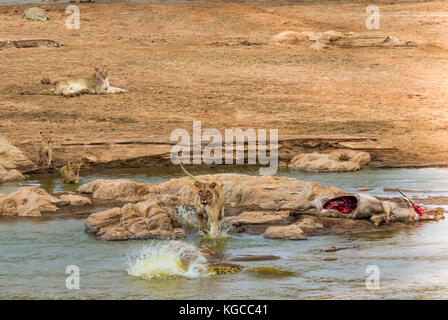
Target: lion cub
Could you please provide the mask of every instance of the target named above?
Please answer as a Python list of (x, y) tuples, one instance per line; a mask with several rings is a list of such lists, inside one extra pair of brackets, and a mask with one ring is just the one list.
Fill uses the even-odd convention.
[[(222, 187), (215, 182), (208, 183), (200, 181), (192, 175), (183, 167), (182, 163), (180, 163), (182, 170), (195, 181), (195, 186), (197, 189), (197, 193), (194, 200), (194, 204), (199, 224), (199, 228), (202, 230), (206, 230), (208, 224), (210, 224), (210, 235), (215, 238), (220, 230), (220, 221), (224, 216), (224, 212), (226, 200), (222, 190)], [(206, 216), (203, 215), (205, 211)]]
[(79, 184), (79, 175), (82, 164), (82, 162), (81, 161), (76, 164), (77, 165), (72, 166), (69, 160), (67, 164), (67, 165), (61, 168), (61, 174), (63, 178), (64, 183), (69, 184)]
[(52, 166), (53, 164), (53, 151), (52, 136), (53, 132), (51, 131), (49, 132), (40, 132), (41, 138), (41, 144), (38, 153), (38, 165), (41, 166)]
[(111, 87), (108, 80), (109, 68), (99, 66), (95, 66), (95, 73), (89, 78), (83, 78), (71, 80), (67, 80), (59, 81), (55, 83), (52, 92), (57, 95), (72, 96), (83, 94), (96, 94), (119, 93), (123, 93), (127, 91), (121, 88)]

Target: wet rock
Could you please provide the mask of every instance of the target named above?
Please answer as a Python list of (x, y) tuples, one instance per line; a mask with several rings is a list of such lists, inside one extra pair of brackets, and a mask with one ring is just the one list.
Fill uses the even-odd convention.
[(6, 170), (3, 166), (0, 165), (0, 183), (2, 183), (8, 181), (24, 180), (26, 179), (18, 170), (14, 169), (10, 170)]
[(89, 198), (73, 194), (65, 194), (67, 195), (62, 195), (57, 198), (59, 199), (56, 203), (58, 207), (69, 206), (85, 206), (93, 204)]
[(150, 186), (134, 181), (126, 179), (118, 179), (114, 180), (96, 180), (87, 184), (80, 186), (77, 191), (82, 194), (91, 194), (93, 199), (111, 200), (124, 201), (139, 201), (143, 200), (148, 193), (148, 189), (150, 189)]
[(311, 230), (317, 229), (321, 229), (323, 228), (323, 224), (321, 223), (316, 219), (308, 217), (306, 217), (304, 218), (298, 222), (296, 222), (296, 225), (303, 229), (313, 229)]
[(85, 228), (90, 232), (97, 234), (101, 228), (118, 224), (120, 222), (121, 214), (121, 208), (113, 208), (107, 210), (94, 213), (89, 216), (85, 223)]
[(336, 150), (326, 154), (313, 153), (309, 154), (301, 154), (294, 157), (288, 167), (292, 169), (300, 170), (310, 172), (336, 172), (355, 171), (360, 170), (362, 166), (370, 162), (370, 155), (366, 152), (350, 150)]
[(340, 247), (342, 248), (332, 246), (330, 247), (321, 251), (326, 252), (336, 252), (341, 250), (345, 250), (353, 248), (354, 247)]
[(94, 233), (100, 240), (117, 240), (140, 239), (175, 239), (185, 237), (185, 233), (179, 226), (172, 214), (168, 212), (169, 209), (162, 207), (158, 201), (153, 201), (149, 200), (144, 202), (135, 204), (127, 204), (121, 208), (116, 208), (91, 214), (87, 219), (85, 223), (86, 232)]
[(339, 260), (335, 257), (327, 257), (323, 258), (323, 261), (335, 261)]
[(268, 211), (253, 211), (249, 212), (244, 212), (237, 216), (226, 217), (225, 221), (233, 225), (240, 225), (263, 224), (272, 224), (270, 225), (284, 224), (288, 223), (290, 219), (289, 215), (289, 211), (280, 211), (276, 212)]
[(246, 262), (253, 261), (260, 261), (277, 260), (282, 258), (280, 256), (272, 255), (238, 255), (240, 256), (236, 256), (228, 258), (225, 260), (230, 261)]
[(287, 226), (271, 226), (267, 228), (264, 234), (264, 238), (277, 239), (301, 240), (303, 240), (307, 239), (303, 232), (303, 230), (298, 226), (294, 224)]
[(42, 212), (57, 211), (58, 207), (54, 204), (58, 202), (57, 198), (49, 194), (45, 190), (35, 187), (21, 187), (19, 190), (8, 195), (0, 198), (0, 216), (19, 216), (23, 217), (28, 216), (41, 216)]
[[(199, 180), (210, 182), (214, 181), (223, 186), (223, 192), (226, 198), (226, 210), (242, 212), (242, 211), (281, 210), (303, 209), (304, 207), (310, 207), (310, 202), (315, 199), (326, 195), (345, 194), (336, 187), (324, 187), (316, 183), (300, 181), (293, 178), (266, 176), (252, 176), (241, 174), (217, 174), (197, 176)], [(91, 194), (94, 199), (129, 201), (142, 201), (147, 199), (160, 200), (171, 203), (177, 207), (181, 204), (192, 205), (196, 191), (193, 180), (188, 177), (174, 179), (155, 185), (146, 185), (129, 180), (97, 180), (79, 187), (77, 192)]]

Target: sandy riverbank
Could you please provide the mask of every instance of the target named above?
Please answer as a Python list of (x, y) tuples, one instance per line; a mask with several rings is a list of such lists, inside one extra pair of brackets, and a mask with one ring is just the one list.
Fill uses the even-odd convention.
[[(120, 3), (79, 5), (81, 12), (81, 30), (67, 30), (64, 25), (66, 5), (39, 5), (50, 13), (51, 20), (44, 22), (27, 21), (20, 16), (28, 6), (0, 6), (0, 38), (16, 40), (31, 39), (49, 39), (62, 43), (63, 47), (13, 48), (0, 50), (1, 61), (0, 70), (0, 133), (35, 160), (41, 130), (53, 130), (55, 137), (55, 156), (57, 166), (71, 158), (86, 156), (103, 163), (112, 161), (112, 166), (148, 165), (148, 156), (152, 156), (155, 163), (162, 161), (170, 149), (169, 138), (171, 131), (177, 128), (192, 130), (192, 121), (201, 120), (203, 129), (216, 128), (223, 132), (227, 128), (278, 128), (280, 138), (293, 138), (295, 147), (280, 156), (287, 160), (297, 150), (325, 149), (328, 145), (322, 144), (303, 146), (295, 137), (314, 137), (320, 141), (328, 141), (328, 137), (367, 137), (356, 148), (371, 151), (378, 166), (401, 166), (442, 165), (448, 163), (448, 119), (444, 111), (448, 88), (446, 56), (448, 47), (446, 1), (381, 3), (381, 30), (365, 29), (365, 4), (352, 2), (307, 4), (237, 3), (131, 4)], [(300, 45), (276, 46), (271, 43), (272, 36), (286, 30), (354, 32), (366, 36), (398, 36), (416, 43), (416, 47), (394, 48), (355, 47), (349, 48), (332, 47), (318, 51)], [(111, 66), (110, 84), (130, 90), (128, 94), (99, 96), (87, 95), (70, 99), (47, 95), (48, 87), (39, 83), (43, 76), (57, 79), (90, 75), (92, 65), (99, 62)]]

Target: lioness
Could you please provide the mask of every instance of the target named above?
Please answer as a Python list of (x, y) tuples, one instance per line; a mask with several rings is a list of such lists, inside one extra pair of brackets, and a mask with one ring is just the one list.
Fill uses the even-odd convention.
[(52, 166), (53, 162), (53, 153), (52, 136), (53, 132), (51, 131), (49, 132), (40, 132), (41, 138), (41, 144), (38, 153), (38, 165), (41, 166)]
[[(208, 183), (200, 181), (186, 170), (180, 162), (181, 169), (195, 181), (195, 186), (197, 189), (197, 193), (194, 200), (194, 205), (200, 229), (202, 230), (206, 230), (208, 224), (210, 224), (210, 234), (212, 237), (216, 237), (220, 229), (220, 221), (224, 216), (224, 212), (226, 200), (222, 190), (222, 187), (215, 182)], [(206, 218), (204, 215), (204, 210), (206, 214)]]
[[(89, 78), (83, 78), (71, 80), (65, 80), (56, 82), (51, 92), (57, 95), (72, 96), (83, 94), (96, 94), (119, 93), (123, 93), (127, 91), (121, 88), (111, 87), (108, 80), (109, 68), (105, 67), (97, 66), (95, 68), (95, 73)], [(47, 79), (40, 81), (43, 83), (47, 83)]]
[(69, 184), (78, 184), (79, 182), (79, 175), (82, 164), (82, 162), (81, 161), (76, 164), (77, 165), (71, 166), (71, 164), (69, 160), (67, 164), (67, 165), (61, 168), (61, 174), (63, 178), (64, 183)]

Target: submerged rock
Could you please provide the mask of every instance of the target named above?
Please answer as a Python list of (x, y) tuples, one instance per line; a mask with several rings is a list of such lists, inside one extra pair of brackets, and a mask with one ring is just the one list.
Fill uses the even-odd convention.
[(370, 155), (366, 152), (350, 150), (336, 150), (326, 154), (313, 153), (309, 154), (301, 154), (294, 157), (288, 167), (293, 169), (311, 172), (334, 172), (355, 171), (360, 170), (362, 166), (370, 162)]
[(342, 250), (352, 249), (355, 247), (338, 247), (332, 246), (330, 247), (321, 251), (326, 252), (336, 252)]
[(292, 224), (293, 225), (285, 226), (271, 226), (267, 228), (264, 234), (264, 238), (277, 239), (301, 240), (305, 240), (308, 238), (304, 235), (303, 231), (298, 225)]
[(176, 219), (169, 213), (169, 209), (163, 207), (159, 201), (153, 201), (150, 200), (135, 204), (127, 204), (120, 208), (115, 208), (91, 214), (87, 219), (85, 225), (86, 231), (93, 233), (101, 240), (117, 240), (140, 239), (175, 239), (185, 237), (185, 233), (180, 227)]

